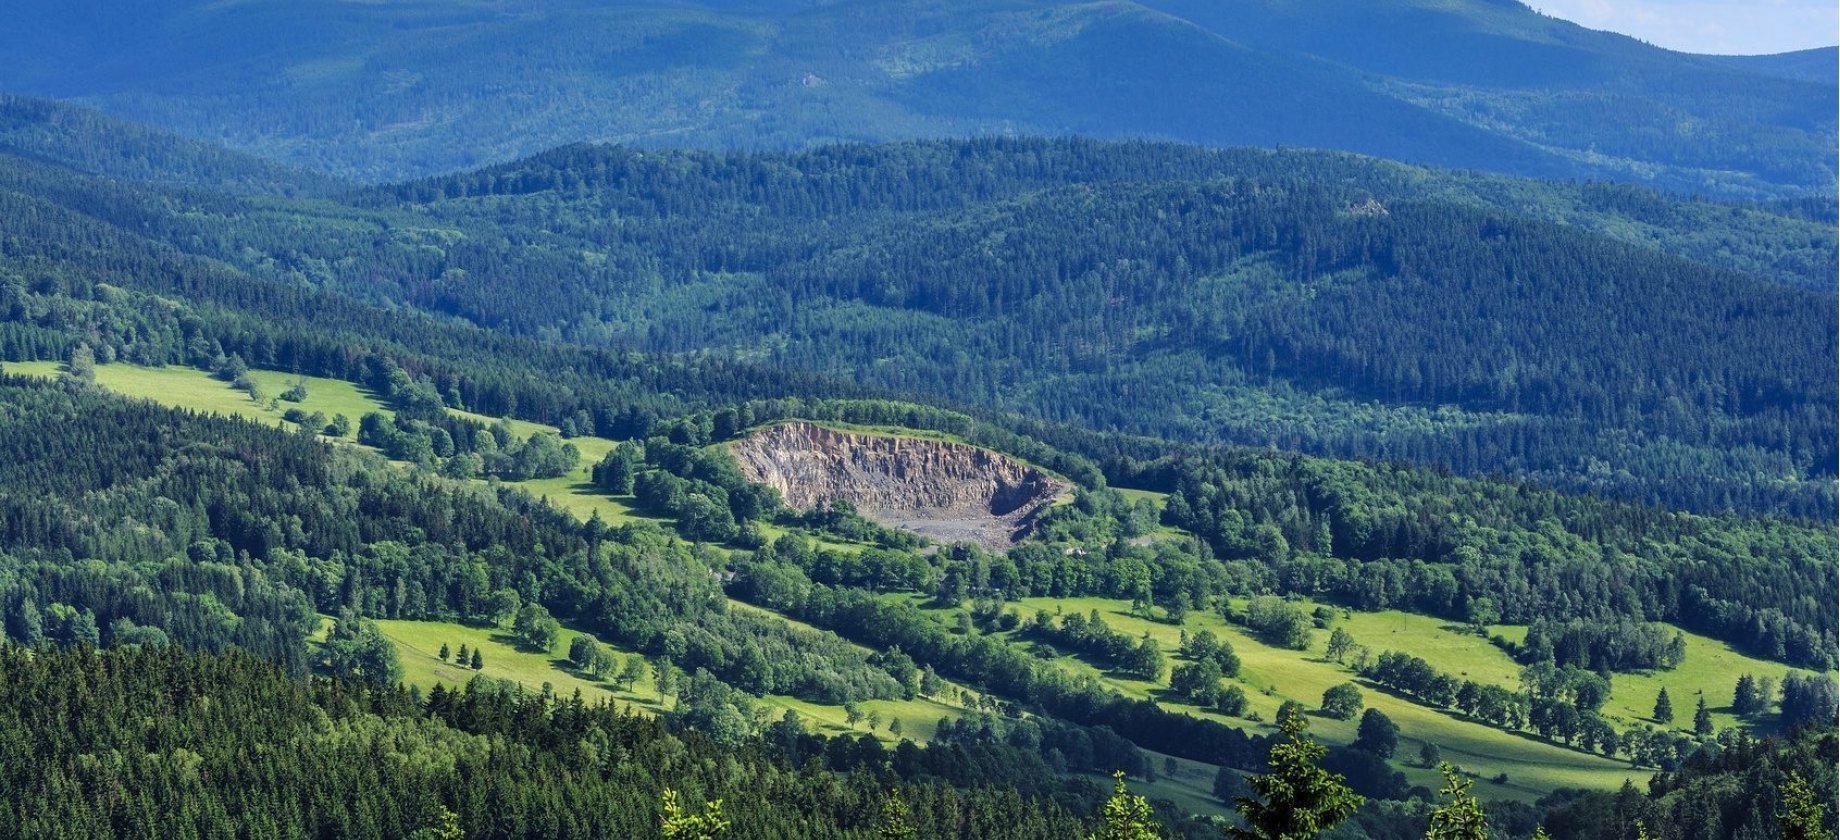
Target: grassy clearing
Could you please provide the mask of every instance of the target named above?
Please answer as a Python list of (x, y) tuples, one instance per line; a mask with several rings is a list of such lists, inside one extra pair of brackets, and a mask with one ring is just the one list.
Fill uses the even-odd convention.
[[(307, 399), (299, 403), (280, 401), (272, 408), (267, 399), (259, 401), (204, 372), (190, 368), (174, 366), (157, 368), (115, 363), (95, 367), (97, 385), (127, 397), (145, 399), (168, 406), (247, 419), (283, 427), (294, 426), (280, 419), (287, 409), (297, 407), (309, 412), (320, 411), (329, 418), (343, 412), (355, 424), (364, 413), (375, 411), (390, 413), (382, 403), (350, 382), (306, 376)], [(273, 399), (301, 378), (276, 371), (251, 371), (251, 375), (267, 398)], [(56, 362), (6, 362), (3, 367), (8, 373), (49, 378), (58, 375), (63, 365)]]
[[(782, 695), (771, 695), (764, 699), (772, 706), (797, 711), (810, 732), (828, 735), (869, 733), (884, 743), (892, 745), (904, 739), (924, 743), (933, 737), (942, 718), (959, 719), (965, 712), (958, 706), (927, 697), (917, 697), (912, 700), (865, 700), (857, 704), (866, 715), (872, 712), (880, 716), (879, 726), (871, 730), (866, 719), (851, 727), (843, 707), (821, 705)], [(890, 722), (900, 720), (902, 732), (898, 735), (889, 731)]]
[[(547, 682), (558, 696), (566, 697), (578, 689), (588, 703), (607, 701), (649, 714), (660, 714), (674, 704), (674, 697), (658, 695), (654, 674), (649, 672), (628, 691), (576, 669), (566, 659), (568, 641), (579, 633), (566, 627), (549, 651), (530, 650), (503, 629), (450, 622), (403, 620), (378, 620), (377, 626), (396, 648), (403, 667), (405, 682), (428, 690), (439, 684), (455, 690), (477, 675), (514, 682), (535, 693)], [(879, 725), (872, 731), (866, 719), (851, 727), (844, 708), (776, 695), (761, 700), (776, 713), (789, 709), (799, 714), (810, 731), (826, 734), (869, 733), (891, 745), (902, 739), (924, 742), (932, 738), (940, 719), (961, 717), (966, 711), (957, 705), (924, 697), (907, 700), (871, 700), (858, 703), (865, 715), (872, 712), (879, 716)], [(484, 667), (478, 671), (441, 660), (438, 654), (443, 643), (456, 653), (462, 644), (481, 651)], [(608, 645), (623, 660), (637, 653)], [(893, 720), (900, 720), (902, 733), (897, 736), (888, 729)], [(330, 623), (327, 619), (319, 635), (321, 639)]]
[[(960, 697), (983, 698), (984, 694), (943, 678), (945, 688), (934, 698), (920, 696), (910, 700), (869, 700), (858, 704), (866, 713), (872, 710), (880, 713), (884, 726), (873, 733), (883, 741), (892, 743), (904, 738), (920, 742), (931, 739), (941, 718), (961, 719), (968, 710), (957, 702)], [(865, 722), (852, 729), (841, 706), (824, 706), (788, 697), (775, 696), (768, 698), (772, 703), (796, 710), (813, 725), (812, 730), (832, 734), (853, 731), (868, 731)], [(770, 610), (731, 598), (728, 603), (730, 609), (770, 617), (798, 629), (815, 633), (828, 632), (812, 625)], [(886, 731), (887, 722), (897, 718), (902, 721), (903, 733), (897, 737)], [(865, 652), (871, 651), (869, 647), (852, 643), (853, 647)]]
[[(275, 371), (251, 370), (250, 375), (265, 396), (272, 399), (300, 381), (308, 393), (301, 403), (280, 402), (274, 411), (275, 417), (292, 407), (298, 407), (309, 413), (321, 412), (329, 419), (338, 414), (343, 414), (351, 421), (353, 428), (345, 439), (355, 440), (357, 423), (365, 413), (378, 412), (394, 417), (393, 412), (372, 393), (356, 384), (339, 380), (315, 377), (300, 377)], [(99, 366), (99, 382), (103, 368)], [(119, 364), (104, 367), (122, 367)]]
[[(578, 689), (588, 703), (608, 701), (652, 713), (663, 711), (652, 675), (635, 683), (631, 691), (619, 691), (613, 683), (573, 669), (566, 659), (568, 640), (578, 634), (565, 629), (550, 651), (530, 650), (502, 629), (447, 622), (400, 620), (378, 620), (376, 625), (397, 648), (407, 683), (428, 690), (440, 684), (452, 689), (462, 687), (476, 675), (515, 682), (533, 692), (549, 682), (558, 696), (566, 697)], [(438, 653), (444, 643), (455, 653), (462, 644), (482, 652), (483, 668), (477, 671), (440, 660)], [(614, 648), (622, 659), (635, 655), (630, 651)]]
[[(1142, 750), (1153, 765), (1157, 776), (1155, 781), (1147, 782), (1136, 779), (1127, 779), (1126, 784), (1133, 792), (1155, 799), (1165, 799), (1192, 813), (1207, 816), (1228, 816), (1234, 810), (1213, 796), (1213, 783), (1219, 768), (1215, 765), (1173, 757), (1150, 750)], [(1175, 771), (1172, 775), (1167, 769), (1167, 762), (1175, 762)], [(1110, 784), (1110, 778), (1102, 778), (1101, 783)]]
[[(1367, 705), (1385, 712), (1402, 730), (1396, 765), (1415, 784), (1433, 785), (1436, 772), (1406, 764), (1427, 740), (1438, 745), (1445, 758), (1486, 779), (1507, 772), (1507, 784), (1481, 783), (1476, 790), (1480, 797), (1530, 800), (1560, 787), (1617, 788), (1627, 779), (1642, 783), (1650, 774), (1621, 761), (1587, 755), (1421, 706), (1364, 684)], [(1088, 674), (1131, 697), (1154, 697), (1163, 705), (1253, 731), (1271, 733), (1279, 704), (1289, 698), (1316, 709), (1326, 688), (1344, 682), (1360, 682), (1348, 668), (1322, 658), (1328, 632), (1318, 631), (1311, 651), (1296, 651), (1268, 646), (1213, 613), (1194, 613), (1184, 625), (1190, 631), (1206, 628), (1231, 642), (1243, 662), (1238, 681), (1247, 692), (1250, 710), (1263, 719), (1258, 722), (1226, 717), (1189, 706), (1165, 695), (1166, 682), (1147, 682), (1109, 673), (1068, 655), (1055, 661), (1071, 673)], [(1363, 638), (1363, 631), (1375, 636), (1376, 626), (1351, 629), (1357, 639), (1378, 649), (1395, 644), (1400, 650), (1453, 651), (1479, 674), (1492, 668), (1486, 653), (1434, 619), (1403, 614), (1383, 613), (1365, 617), (1389, 626), (1388, 640), (1378, 645)], [(1086, 612), (1097, 609), (1109, 626), (1131, 635), (1151, 634), (1168, 653), (1178, 647), (1181, 628), (1128, 615), (1126, 602), (1102, 598), (1024, 599), (1015, 607), (1026, 617), (1038, 609)], [(1352, 743), (1358, 722), (1314, 717), (1311, 722), (1313, 733), (1326, 744)], [(1475, 639), (1483, 648), (1507, 659), (1483, 640)], [(934, 610), (944, 620), (950, 611)]]
[[(97, 385), (124, 396), (150, 400), (163, 405), (253, 420), (287, 428), (295, 426), (281, 419), (284, 412), (295, 407), (327, 415), (343, 414), (353, 421), (353, 432), (343, 440), (355, 443), (356, 423), (365, 413), (376, 412), (393, 417), (393, 412), (373, 394), (350, 382), (317, 377), (302, 377), (277, 371), (253, 370), (249, 373), (270, 400), (297, 382), (304, 382), (308, 396), (301, 402), (257, 400), (200, 370), (176, 366), (156, 368), (117, 363), (97, 366)], [(564, 476), (520, 482), (514, 484), (584, 520), (597, 513), (610, 525), (644, 522), (663, 524), (668, 521), (636, 510), (630, 499), (611, 498), (601, 493), (590, 485), (591, 469), (619, 442), (598, 437), (579, 437), (569, 440), (582, 454), (577, 468)], [(54, 378), (62, 366), (56, 362), (8, 362), (3, 365), (8, 373)], [(506, 420), (515, 435), (523, 438), (538, 432), (557, 432), (555, 428), (520, 420)], [(456, 415), (491, 425), (497, 418), (454, 410)]]
[[(1706, 636), (1683, 631), (1687, 653), (1682, 665), (1673, 670), (1648, 673), (1618, 673), (1612, 678), (1612, 695), (1603, 710), (1605, 715), (1623, 727), (1639, 724), (1657, 725), (1650, 718), (1656, 697), (1663, 687), (1668, 691), (1675, 711), (1674, 728), (1689, 732), (1698, 696), (1704, 695), (1717, 728), (1730, 728), (1754, 725), (1740, 720), (1730, 712), (1737, 676), (1748, 673), (1756, 677), (1770, 677), (1779, 687), (1785, 675), (1822, 676), (1817, 672), (1758, 659), (1739, 652), (1729, 644)], [(1491, 631), (1517, 642), (1524, 638), (1527, 627), (1502, 624)], [(1830, 671), (1826, 676), (1832, 680), (1836, 675)]]
[(865, 550), (876, 546), (865, 543), (846, 540), (822, 533), (815, 533), (793, 528), (788, 528), (768, 521), (761, 521), (756, 524), (769, 541), (774, 541), (783, 536), (793, 536), (803, 538), (812, 542), (820, 549), (850, 555), (859, 555)]
[(1129, 501), (1136, 502), (1148, 500), (1156, 506), (1157, 510), (1161, 511), (1166, 504), (1169, 494), (1162, 492), (1114, 487), (1113, 489)]

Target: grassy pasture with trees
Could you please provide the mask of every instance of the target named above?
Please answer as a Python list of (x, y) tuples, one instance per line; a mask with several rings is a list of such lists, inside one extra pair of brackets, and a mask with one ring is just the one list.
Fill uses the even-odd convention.
[[(1179, 646), (1181, 633), (1206, 629), (1230, 643), (1242, 662), (1239, 676), (1224, 681), (1244, 687), (1249, 711), (1263, 720), (1219, 718), (1258, 731), (1272, 731), (1280, 704), (1294, 700), (1316, 709), (1328, 689), (1349, 682), (1360, 684), (1366, 706), (1386, 713), (1400, 729), (1394, 765), (1414, 783), (1433, 787), (1439, 779), (1434, 766), (1424, 767), (1416, 759), (1422, 744), (1435, 744), (1444, 758), (1485, 781), (1506, 772), (1507, 783), (1484, 782), (1475, 789), (1479, 797), (1529, 800), (1559, 787), (1616, 789), (1626, 780), (1645, 780), (1653, 770), (1568, 749), (1525, 733), (1512, 733), (1469, 720), (1454, 710), (1433, 709), (1375, 686), (1323, 655), (1331, 630), (1313, 628), (1308, 649), (1298, 651), (1267, 644), (1244, 627), (1224, 621), (1214, 612), (1190, 611), (1181, 627), (1131, 614), (1129, 602), (1098, 598), (1029, 598), (1010, 607), (1024, 617), (1041, 610), (1066, 614), (1097, 611), (1111, 628), (1133, 638), (1147, 633), (1171, 653)], [(1343, 615), (1339, 609), (1333, 626), (1347, 628), (1359, 644), (1414, 651), (1448, 672), (1518, 690), (1520, 668), (1507, 653), (1464, 629), (1430, 617), (1394, 611)], [(1612, 679), (1613, 693), (1607, 708), (1624, 725), (1640, 725), (1649, 713), (1627, 714), (1618, 697), (1646, 695), (1651, 706), (1655, 695), (1648, 686), (1672, 686), (1675, 692), (1711, 691), (1715, 709), (1729, 703), (1730, 685), (1717, 688), (1707, 682), (1717, 670), (1779, 675), (1796, 670), (1741, 655), (1721, 643), (1688, 633), (1688, 658), (1679, 669), (1643, 675), (1619, 674)], [(1070, 672), (1087, 675), (1132, 696), (1157, 697), (1161, 703), (1180, 708), (1187, 704), (1167, 691), (1167, 678), (1153, 682), (1094, 665), (1065, 650), (1055, 660)], [(1349, 720), (1315, 717), (1311, 728), (1325, 743), (1353, 744), (1359, 729), (1359, 714)], [(1714, 711), (1720, 729), (1741, 725), (1737, 717)], [(1497, 635), (1515, 635), (1516, 627), (1492, 626)], [(1707, 668), (1692, 666), (1699, 655), (1712, 662)], [(1189, 713), (1215, 717), (1211, 712), (1190, 707)], [(943, 622), (951, 611), (932, 609)], [(1300, 602), (1307, 612), (1315, 605)]]

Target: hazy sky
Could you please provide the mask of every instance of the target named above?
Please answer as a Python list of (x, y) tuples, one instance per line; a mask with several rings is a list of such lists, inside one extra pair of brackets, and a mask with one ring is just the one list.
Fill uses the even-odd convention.
[(1627, 34), (1666, 48), (1690, 52), (1721, 54), (1764, 54), (1833, 45), (1840, 41), (1840, 5), (1833, 0), (1525, 0), (1529, 5), (1545, 13), (1597, 29), (1609, 30)]

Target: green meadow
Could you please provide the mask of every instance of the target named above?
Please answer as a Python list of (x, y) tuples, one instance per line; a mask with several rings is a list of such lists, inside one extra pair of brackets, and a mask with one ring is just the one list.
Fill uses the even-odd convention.
[[(1479, 797), (1531, 800), (1562, 787), (1617, 788), (1627, 779), (1642, 783), (1651, 773), (1624, 762), (1587, 754), (1469, 720), (1456, 713), (1430, 709), (1362, 683), (1367, 707), (1380, 709), (1401, 728), (1400, 746), (1394, 764), (1414, 784), (1435, 785), (1436, 773), (1413, 762), (1423, 742), (1435, 743), (1445, 758), (1484, 780), (1476, 788)], [(1171, 667), (1182, 630), (1208, 629), (1232, 643), (1243, 664), (1238, 680), (1248, 697), (1248, 718), (1255, 714), (1262, 720), (1230, 718), (1183, 703), (1167, 693), (1167, 676), (1155, 683), (1110, 673), (1071, 655), (1057, 656), (1056, 664), (1072, 673), (1089, 675), (1129, 696), (1157, 699), (1163, 705), (1253, 731), (1272, 732), (1277, 709), (1286, 700), (1296, 700), (1313, 709), (1319, 706), (1325, 689), (1343, 682), (1363, 683), (1348, 667), (1326, 660), (1321, 652), (1329, 632), (1317, 630), (1311, 650), (1295, 651), (1267, 645), (1213, 613), (1191, 613), (1182, 627), (1130, 615), (1128, 602), (1102, 598), (1032, 598), (1011, 607), (1026, 618), (1038, 609), (1086, 612), (1097, 609), (1108, 625), (1133, 637), (1149, 633), (1170, 656)], [(1476, 678), (1515, 674), (1509, 685), (1518, 685), (1518, 671), (1504, 655), (1483, 640), (1470, 637), (1480, 648), (1434, 619), (1401, 613), (1376, 613), (1347, 624), (1357, 640), (1379, 650), (1395, 644), (1399, 649), (1416, 651), (1441, 668), (1454, 671), (1469, 667)], [(1327, 744), (1352, 743), (1359, 722), (1311, 717), (1312, 734)], [(1389, 641), (1371, 642), (1364, 635), (1378, 637), (1383, 625)], [(1436, 657), (1444, 649), (1456, 651), (1447, 662)], [(1491, 781), (1502, 772), (1509, 776), (1504, 784)], [(935, 609), (943, 622), (952, 612)], [(890, 596), (922, 603), (917, 596)], [(1501, 660), (1492, 662), (1482, 647)]]
[[(178, 366), (150, 367), (119, 363), (96, 366), (97, 385), (128, 397), (146, 399), (163, 405), (293, 427), (281, 417), (290, 407), (327, 415), (343, 414), (353, 421), (353, 432), (343, 440), (355, 443), (356, 423), (365, 413), (376, 412), (393, 417), (393, 411), (373, 394), (351, 382), (317, 377), (302, 377), (277, 371), (250, 370), (264, 398), (260, 401), (201, 370)], [(616, 498), (599, 493), (590, 485), (591, 468), (619, 442), (597, 437), (577, 437), (569, 440), (582, 454), (576, 469), (560, 477), (527, 480), (515, 485), (585, 520), (598, 512), (604, 522), (614, 526), (634, 522), (667, 522), (634, 509), (630, 497)], [(7, 362), (0, 365), (8, 373), (51, 378), (61, 372), (61, 362)], [(556, 432), (554, 427), (513, 419), (503, 421), (521, 438), (541, 431)], [(307, 398), (297, 403), (277, 400), (279, 394), (297, 382), (304, 384)], [(488, 424), (500, 422), (498, 418), (455, 410), (454, 414)]]
[[(612, 702), (654, 713), (663, 710), (651, 671), (628, 690), (621, 690), (610, 680), (603, 680), (574, 668), (566, 658), (569, 641), (578, 633), (564, 629), (549, 651), (533, 650), (503, 629), (450, 622), (399, 620), (377, 620), (376, 625), (395, 646), (403, 667), (405, 682), (428, 691), (438, 684), (457, 689), (478, 675), (517, 683), (534, 693), (548, 682), (559, 697), (567, 697), (579, 690), (587, 703)], [(483, 667), (477, 671), (440, 658), (438, 654), (443, 643), (456, 655), (461, 645), (481, 652)], [(613, 648), (622, 661), (637, 654)]]
[[(332, 379), (304, 377), (273, 371), (249, 371), (265, 398), (260, 401), (201, 370), (183, 367), (148, 367), (118, 363), (95, 366), (96, 382), (100, 387), (130, 397), (144, 399), (170, 406), (288, 426), (281, 416), (289, 408), (298, 407), (308, 412), (322, 412), (329, 418), (336, 414), (345, 414), (355, 426), (362, 414), (375, 411), (390, 414), (390, 410), (370, 394), (352, 383)], [(40, 377), (55, 377), (64, 366), (59, 362), (0, 362), (6, 373)], [(304, 382), (308, 396), (299, 404), (275, 399), (298, 380)]]
[[(650, 671), (629, 689), (621, 689), (610, 679), (601, 679), (575, 668), (566, 658), (569, 641), (579, 632), (565, 626), (549, 651), (533, 650), (504, 629), (452, 622), (408, 620), (379, 620), (375, 623), (397, 649), (407, 683), (427, 691), (438, 685), (457, 690), (478, 675), (516, 683), (534, 693), (548, 683), (559, 698), (579, 691), (587, 703), (611, 702), (651, 715), (670, 709), (675, 698), (658, 693), (654, 674)], [(870, 733), (889, 745), (905, 739), (923, 742), (930, 740), (942, 718), (958, 718), (966, 712), (956, 701), (960, 687), (951, 684), (939, 699), (920, 697), (909, 700), (867, 700), (858, 704), (865, 718), (852, 726), (843, 707), (813, 703), (793, 697), (770, 695), (761, 700), (775, 715), (784, 710), (796, 711), (809, 731), (827, 734)], [(455, 656), (462, 645), (481, 651), (483, 667), (477, 671), (438, 656), (444, 643)], [(607, 646), (623, 661), (638, 654), (614, 645)], [(866, 717), (872, 712), (880, 719), (872, 730)], [(900, 735), (890, 731), (891, 723), (900, 720)]]

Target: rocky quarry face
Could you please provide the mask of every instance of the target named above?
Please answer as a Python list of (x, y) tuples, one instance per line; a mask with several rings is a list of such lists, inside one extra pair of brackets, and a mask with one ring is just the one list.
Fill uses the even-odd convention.
[(763, 428), (732, 444), (731, 452), (748, 479), (775, 487), (789, 506), (805, 511), (840, 499), (850, 502), (860, 514), (883, 525), (905, 529), (944, 542), (974, 542), (999, 550), (1026, 536), (1040, 512), (1071, 489), (1067, 483), (1020, 462), (977, 447), (944, 441), (844, 432), (800, 421)]

